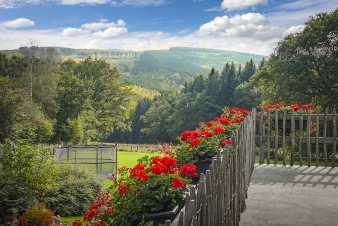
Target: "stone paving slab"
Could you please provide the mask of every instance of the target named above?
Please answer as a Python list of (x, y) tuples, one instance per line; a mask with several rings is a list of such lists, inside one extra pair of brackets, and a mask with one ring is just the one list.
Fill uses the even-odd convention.
[(284, 167), (280, 165), (256, 165), (248, 192), (247, 207), (246, 211), (242, 214), (240, 226), (338, 226), (338, 168), (312, 167), (302, 166)]

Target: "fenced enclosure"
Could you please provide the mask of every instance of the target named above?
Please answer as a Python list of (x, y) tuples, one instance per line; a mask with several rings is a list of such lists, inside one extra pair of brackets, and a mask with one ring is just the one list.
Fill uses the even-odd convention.
[(338, 140), (337, 129), (338, 115), (335, 108), (331, 112), (327, 110), (321, 114), (303, 113), (280, 111), (263, 111), (259, 113), (257, 117), (258, 121), (257, 125), (257, 138), (256, 142), (259, 147), (259, 160), (260, 164), (267, 163), (281, 164), (285, 165), (288, 164), (292, 165), (296, 164), (303, 165), (312, 165), (337, 166), (337, 156), (338, 150), (337, 146)]
[(117, 170), (117, 145), (84, 145), (80, 146), (56, 147), (53, 150), (56, 161), (60, 164), (66, 164), (73, 165), (76, 167), (85, 169), (95, 173), (99, 176), (111, 176), (112, 173), (116, 174)]
[(186, 197), (185, 205), (173, 221), (167, 220), (164, 225), (186, 226), (190, 225), (195, 226), (234, 226), (239, 225), (240, 217), (241, 213), (245, 210), (245, 201), (247, 196), (247, 192), (254, 166), (255, 160), (255, 125), (256, 111), (254, 110), (250, 116), (248, 116), (239, 129), (233, 137), (233, 145), (220, 151), (217, 156), (213, 158), (210, 168), (205, 173), (200, 175), (200, 179), (197, 186), (190, 187)]

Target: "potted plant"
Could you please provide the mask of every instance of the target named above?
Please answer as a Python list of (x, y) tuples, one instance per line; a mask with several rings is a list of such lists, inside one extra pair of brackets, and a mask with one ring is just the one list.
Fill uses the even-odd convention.
[(164, 223), (165, 220), (174, 218), (184, 203), (184, 195), (188, 184), (193, 180), (190, 179), (197, 176), (195, 165), (190, 163), (184, 164), (178, 168), (176, 158), (168, 156), (158, 156), (153, 158), (145, 157), (140, 159), (138, 164), (131, 169), (125, 168), (119, 168), (119, 178), (113, 178), (113, 184), (107, 192), (100, 194), (100, 198), (91, 205), (84, 215), (84, 220), (101, 225), (139, 225), (151, 221), (157, 223)]

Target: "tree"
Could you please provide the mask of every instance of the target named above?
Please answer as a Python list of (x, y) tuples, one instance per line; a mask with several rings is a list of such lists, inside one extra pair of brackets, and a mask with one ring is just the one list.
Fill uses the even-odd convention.
[(284, 101), (315, 102), (323, 107), (332, 107), (337, 104), (338, 94), (338, 79), (337, 75), (338, 69), (338, 8), (334, 12), (328, 13), (321, 13), (311, 18), (307, 23), (303, 31), (298, 33), (289, 35), (279, 43), (274, 53), (255, 77), (255, 83), (257, 84), (265, 102), (274, 101)]

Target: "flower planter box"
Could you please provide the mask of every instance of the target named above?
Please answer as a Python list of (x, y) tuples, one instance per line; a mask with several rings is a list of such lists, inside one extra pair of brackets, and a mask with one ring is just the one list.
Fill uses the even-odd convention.
[(202, 172), (203, 174), (207, 171), (205, 170), (208, 170), (212, 162), (212, 159), (211, 158), (207, 158), (207, 159), (202, 160), (196, 163), (197, 168), (197, 172), (199, 176)]
[(200, 174), (202, 173), (205, 174), (208, 169), (209, 169), (212, 162), (212, 159), (211, 158), (207, 158), (207, 159), (202, 160), (194, 164), (197, 166), (197, 170), (196, 170), (198, 174), (198, 176), (193, 178), (192, 181), (193, 179), (193, 184), (198, 184), (200, 178)]
[[(301, 129), (300, 124), (301, 124), (301, 120), (297, 118), (295, 118), (295, 130), (297, 131)], [(287, 119), (285, 123), (285, 126), (287, 131), (291, 131), (291, 120), (289, 119)], [(282, 130), (283, 128), (283, 121), (284, 120), (280, 119), (278, 121), (278, 129)], [(307, 128), (307, 121), (308, 123), (307, 119), (303, 119), (303, 130), (306, 130)], [(274, 127), (274, 120), (275, 122), (274, 118), (272, 121)]]
[(157, 226), (161, 224), (164, 224), (166, 220), (171, 220), (175, 219), (175, 218), (178, 213), (180, 209), (180, 207), (178, 204), (173, 210), (156, 213), (149, 214), (145, 214), (141, 217), (137, 217), (135, 220), (133, 225), (139, 225), (142, 221), (149, 222), (153, 222), (152, 226)]

